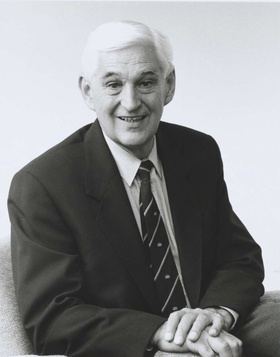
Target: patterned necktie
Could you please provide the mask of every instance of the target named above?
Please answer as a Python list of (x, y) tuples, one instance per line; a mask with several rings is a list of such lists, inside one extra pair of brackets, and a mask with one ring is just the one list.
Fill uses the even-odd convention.
[(148, 263), (149, 262), (156, 288), (157, 295), (161, 306), (161, 311), (164, 316), (168, 317), (171, 312), (178, 310), (186, 306), (186, 301), (183, 290), (176, 267), (163, 221), (156, 202), (151, 190), (150, 175), (150, 171), (153, 166), (152, 161), (146, 160), (141, 163), (137, 174), (141, 181), (140, 194), (140, 212), (143, 243)]

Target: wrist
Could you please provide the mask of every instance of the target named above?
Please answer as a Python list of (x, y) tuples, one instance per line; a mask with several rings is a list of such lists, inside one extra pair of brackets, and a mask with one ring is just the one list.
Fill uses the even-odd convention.
[(221, 307), (217, 310), (219, 310), (218, 313), (224, 317), (225, 321), (225, 330), (228, 331), (229, 331), (234, 322), (234, 318), (232, 314), (227, 310)]
[(159, 328), (155, 331), (150, 340), (147, 347), (147, 351), (148, 349), (149, 351), (158, 346), (158, 343), (159, 341), (163, 336), (166, 324), (166, 322), (163, 323), (163, 324), (159, 326)]
[(226, 309), (222, 307), (208, 307), (210, 308), (206, 308), (206, 310), (210, 310), (211, 311), (219, 314), (224, 320), (224, 325), (223, 329), (228, 332), (231, 328), (235, 321), (235, 320), (232, 314)]

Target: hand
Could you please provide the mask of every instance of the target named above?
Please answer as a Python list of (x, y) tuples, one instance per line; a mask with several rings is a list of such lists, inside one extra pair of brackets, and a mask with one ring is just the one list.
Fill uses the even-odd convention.
[(238, 339), (232, 335), (222, 330), (218, 337), (212, 337), (209, 333), (209, 327), (202, 332), (200, 338), (196, 342), (190, 341), (187, 339), (186, 343), (191, 352), (197, 353), (203, 357), (212, 357), (216, 356), (223, 357), (242, 357), (242, 342)]
[(209, 326), (202, 333), (199, 339), (195, 342), (189, 341), (187, 338), (187, 344), (190, 350), (191, 351), (197, 353), (203, 357), (212, 357), (216, 356), (223, 357), (242, 357), (242, 342), (234, 336), (230, 334), (225, 331), (221, 331), (221, 333), (216, 337), (211, 336), (209, 333)]
[(171, 313), (168, 319), (166, 327), (166, 332), (164, 337), (166, 341), (170, 342), (172, 341), (179, 346), (183, 344), (187, 337), (187, 335), (189, 340), (194, 342), (198, 340), (200, 336), (203, 331), (207, 326), (212, 325), (210, 331), (209, 329), (209, 334), (214, 337), (219, 335), (222, 330), (228, 330), (232, 323), (232, 318), (231, 314), (227, 311), (223, 309), (215, 308), (199, 309), (195, 309), (183, 308), (185, 309)]
[(154, 336), (155, 338), (159, 338), (156, 342), (157, 347), (161, 350), (165, 352), (175, 352), (180, 353), (191, 352), (199, 354), (202, 357), (213, 357), (217, 356), (222, 357), (241, 357), (242, 353), (242, 342), (235, 337), (224, 331), (222, 331), (218, 337), (214, 337), (209, 334), (210, 327), (208, 327), (202, 332), (199, 338), (196, 342), (190, 341), (188, 337), (180, 347), (172, 341), (169, 342), (163, 337), (166, 332), (167, 321), (159, 329)]
[[(225, 308), (215, 307), (210, 307), (212, 308), (207, 308), (204, 310), (212, 311), (212, 312), (220, 314), (223, 317), (224, 321), (224, 327), (223, 329), (227, 332), (229, 331), (235, 321), (235, 320), (232, 314)], [(212, 333), (214, 332), (213, 330), (210, 334), (214, 336)]]

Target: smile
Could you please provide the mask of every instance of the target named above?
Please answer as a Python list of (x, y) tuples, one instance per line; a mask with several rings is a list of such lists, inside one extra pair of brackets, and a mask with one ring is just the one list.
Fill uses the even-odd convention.
[(130, 117), (124, 116), (119, 116), (118, 118), (126, 122), (132, 123), (140, 121), (144, 119), (146, 117), (144, 116), (135, 116), (131, 117), (130, 115)]

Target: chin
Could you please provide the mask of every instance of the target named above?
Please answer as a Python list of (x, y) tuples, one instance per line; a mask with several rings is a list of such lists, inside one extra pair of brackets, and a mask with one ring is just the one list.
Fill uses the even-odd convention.
[(142, 159), (148, 156), (152, 148), (152, 142), (150, 141), (130, 140), (125, 140), (127, 141), (122, 141), (121, 145), (135, 156), (140, 159)]

